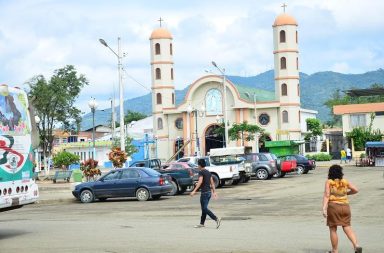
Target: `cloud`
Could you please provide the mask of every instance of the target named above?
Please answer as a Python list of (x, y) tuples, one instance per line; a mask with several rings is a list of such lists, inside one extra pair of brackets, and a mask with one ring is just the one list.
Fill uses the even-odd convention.
[[(98, 39), (103, 37), (116, 52), (118, 35), (122, 38), (122, 50), (128, 54), (122, 61), (127, 74), (124, 80), (125, 99), (148, 93), (148, 89), (144, 88), (127, 76), (131, 76), (147, 88), (151, 86), (149, 44), (149, 37), (153, 29), (158, 26), (158, 20), (160, 16), (165, 20), (163, 24), (170, 30), (174, 38), (175, 85), (180, 90), (205, 74), (204, 69), (213, 69), (210, 61), (214, 60), (231, 75), (254, 75), (273, 68), (272, 24), (276, 15), (282, 12), (281, 2), (276, 0), (244, 1), (229, 1), (211, 0), (182, 1), (164, 0), (125, 1), (113, 0), (109, 1), (41, 0), (28, 1), (15, 0), (0, 2), (0, 83), (19, 85), (35, 75), (42, 74), (49, 78), (54, 70), (71, 63), (90, 80), (90, 85), (83, 90), (78, 100), (78, 106), (84, 111), (88, 110), (87, 102), (92, 95), (100, 101), (100, 106), (108, 106), (108, 99), (111, 95), (114, 83), (118, 95), (117, 60), (113, 53), (99, 43)], [(383, 66), (384, 62), (384, 41), (381, 32), (384, 22), (381, 12), (384, 8), (384, 1), (375, 0), (362, 1), (358, 0), (290, 0), (286, 11), (296, 17), (299, 23), (300, 70), (309, 74), (318, 71), (330, 70), (357, 73), (373, 70)]]

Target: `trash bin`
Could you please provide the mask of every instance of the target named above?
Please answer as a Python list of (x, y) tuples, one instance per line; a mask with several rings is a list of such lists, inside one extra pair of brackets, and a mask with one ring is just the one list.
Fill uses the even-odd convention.
[(83, 176), (82, 171), (78, 169), (72, 171), (74, 172), (72, 173), (74, 182), (82, 182), (82, 178)]

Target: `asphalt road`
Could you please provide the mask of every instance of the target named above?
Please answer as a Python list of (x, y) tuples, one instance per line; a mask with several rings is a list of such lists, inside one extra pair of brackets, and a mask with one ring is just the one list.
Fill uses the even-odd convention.
[[(207, 220), (207, 228), (199, 229), (192, 228), (200, 221), (199, 195), (192, 198), (186, 194), (174, 197), (165, 197), (157, 201), (139, 202), (132, 199), (116, 200), (84, 204), (74, 201), (70, 203), (58, 203), (54, 205), (38, 204), (27, 206), (17, 210), (1, 213), (0, 224), (0, 252), (32, 253), (37, 252), (105, 252), (110, 253), (133, 252), (200, 252), (224, 253), (235, 252), (267, 252), (272, 253), (293, 252), (320, 253), (330, 249), (328, 231), (321, 213), (322, 194), (327, 172), (325, 168), (320, 168), (305, 175), (288, 175), (284, 178), (265, 181), (252, 181), (247, 184), (219, 189), (219, 199), (211, 202), (210, 208), (219, 216), (223, 217), (222, 226), (217, 230), (213, 221)], [(384, 253), (384, 189), (383, 168), (359, 168), (352, 167), (344, 169), (345, 177), (354, 183), (360, 190), (360, 194), (350, 197), (352, 212), (352, 225), (365, 252), (374, 253)], [(340, 253), (354, 251), (341, 230), (339, 230)]]

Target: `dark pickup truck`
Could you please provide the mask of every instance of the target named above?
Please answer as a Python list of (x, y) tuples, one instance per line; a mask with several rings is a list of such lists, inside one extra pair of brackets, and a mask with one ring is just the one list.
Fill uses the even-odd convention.
[(166, 174), (170, 176), (172, 179), (171, 183), (173, 187), (173, 191), (168, 194), (171, 195), (181, 194), (183, 193), (190, 187), (194, 187), (193, 176), (194, 176), (193, 171), (186, 169), (167, 169), (169, 168), (163, 169), (161, 167), (161, 161), (158, 159), (148, 159), (150, 160), (146, 160), (136, 161), (131, 164), (130, 167), (144, 167), (151, 168), (157, 171), (162, 174)]

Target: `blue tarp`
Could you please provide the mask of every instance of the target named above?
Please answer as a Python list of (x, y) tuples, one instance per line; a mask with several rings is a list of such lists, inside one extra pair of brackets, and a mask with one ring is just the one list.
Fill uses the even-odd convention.
[(365, 147), (368, 148), (384, 148), (384, 142), (380, 142), (376, 141), (377, 142), (366, 142), (366, 143)]

